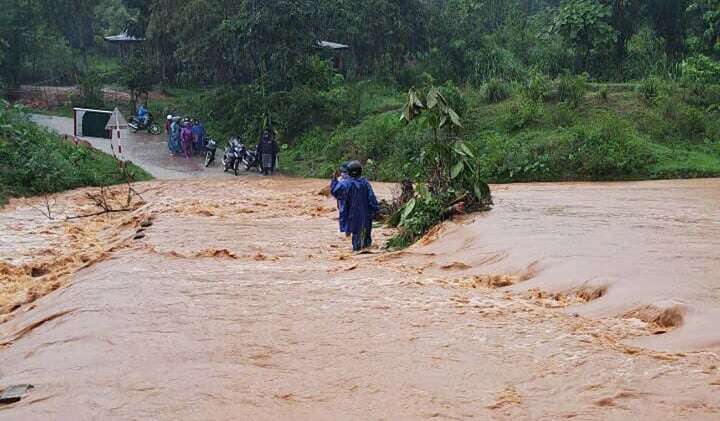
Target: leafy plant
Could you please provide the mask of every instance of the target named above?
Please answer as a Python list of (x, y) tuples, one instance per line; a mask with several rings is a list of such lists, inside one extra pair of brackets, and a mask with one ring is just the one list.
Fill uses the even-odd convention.
[(501, 102), (511, 97), (511, 90), (509, 84), (501, 79), (493, 78), (488, 81), (485, 85), (484, 90), (484, 95), (487, 102), (492, 103), (496, 103)]
[(638, 92), (642, 100), (647, 104), (653, 104), (657, 99), (660, 93), (660, 81), (655, 77), (651, 77), (642, 81), (638, 87)]
[(601, 86), (598, 92), (598, 94), (600, 98), (604, 103), (608, 103), (609, 101), (609, 89), (607, 85), (602, 85), (604, 86)]
[(532, 72), (527, 82), (524, 87), (524, 94), (533, 101), (537, 101), (541, 102), (547, 100), (551, 95), (551, 84), (549, 79), (543, 74), (536, 72)]
[(567, 103), (573, 108), (578, 108), (583, 103), (585, 95), (588, 89), (587, 84), (587, 76), (583, 75), (579, 76), (563, 75), (558, 82), (558, 98), (562, 101)]
[(543, 113), (543, 105), (541, 102), (532, 100), (526, 98), (522, 98), (508, 105), (503, 112), (502, 124), (506, 131), (511, 132), (524, 129), (539, 123), (542, 119)]

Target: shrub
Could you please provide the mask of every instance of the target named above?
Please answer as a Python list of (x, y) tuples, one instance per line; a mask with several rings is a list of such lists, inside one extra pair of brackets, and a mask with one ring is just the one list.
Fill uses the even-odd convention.
[(102, 109), (104, 106), (104, 95), (102, 90), (103, 86), (101, 78), (97, 74), (89, 73), (88, 74), (80, 75), (77, 81), (79, 93), (71, 98), (71, 100), (73, 107), (78, 107)]
[(696, 55), (683, 61), (681, 65), (682, 78), (685, 83), (694, 84), (716, 84), (720, 83), (720, 63), (704, 55)]
[(557, 85), (558, 97), (560, 101), (568, 103), (572, 108), (578, 108), (582, 103), (588, 89), (587, 84), (587, 76), (583, 75), (574, 77), (569, 75), (565, 75), (560, 78)]
[(660, 90), (661, 82), (658, 78), (653, 76), (646, 79), (641, 82), (637, 87), (637, 91), (642, 101), (647, 104), (654, 104), (660, 94)]
[(510, 85), (506, 82), (500, 79), (494, 78), (488, 81), (485, 85), (484, 90), (484, 96), (487, 102), (492, 103), (498, 103), (503, 101), (511, 97), (511, 92)]
[(569, 170), (575, 173), (577, 177), (589, 179), (608, 179), (631, 176), (639, 176), (648, 174), (654, 159), (648, 142), (638, 136), (636, 132), (616, 117), (608, 115), (601, 115), (594, 120), (575, 129), (572, 137), (558, 145), (555, 158), (557, 166), (563, 165)]
[(609, 101), (609, 89), (607, 85), (602, 85), (604, 86), (601, 86), (598, 92), (598, 94), (600, 98), (604, 103), (608, 103)]
[(551, 83), (545, 75), (533, 71), (525, 85), (523, 91), (528, 98), (534, 101), (545, 101), (550, 97), (551, 91)]
[(543, 108), (542, 103), (535, 101), (523, 98), (504, 107), (503, 114), (501, 121), (503, 127), (506, 131), (511, 132), (527, 128), (540, 122), (543, 115)]
[(549, 117), (549, 121), (553, 127), (565, 128), (573, 126), (575, 124), (576, 118), (577, 113), (566, 104), (559, 104), (550, 112), (546, 113)]

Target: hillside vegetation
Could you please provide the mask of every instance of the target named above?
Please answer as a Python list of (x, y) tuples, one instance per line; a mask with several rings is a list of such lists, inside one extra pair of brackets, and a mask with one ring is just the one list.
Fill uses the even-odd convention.
[[(481, 158), (481, 172), (487, 180), (495, 182), (577, 180), (606, 180), (719, 176), (720, 170), (720, 114), (715, 106), (720, 100), (720, 89), (713, 85), (699, 91), (653, 80), (638, 84), (590, 85), (574, 78), (568, 80), (544, 81), (546, 88), (540, 95), (529, 86), (504, 84), (497, 86), (490, 84), (479, 90), (470, 88), (459, 89), (450, 83), (441, 88), (454, 102), (464, 124), (459, 136), (477, 149)], [(400, 121), (400, 107), (403, 95), (398, 92), (374, 89), (372, 94), (359, 98), (361, 114), (356, 124), (341, 124), (332, 128), (315, 127), (292, 143), (283, 158), (284, 169), (295, 174), (325, 177), (331, 174), (336, 163), (356, 157), (369, 161), (370, 175), (381, 180), (413, 179), (418, 171), (418, 153), (431, 134), (415, 124), (406, 125)], [(575, 100), (560, 91), (570, 84), (580, 84)], [(492, 101), (493, 90), (506, 90), (507, 98)]]

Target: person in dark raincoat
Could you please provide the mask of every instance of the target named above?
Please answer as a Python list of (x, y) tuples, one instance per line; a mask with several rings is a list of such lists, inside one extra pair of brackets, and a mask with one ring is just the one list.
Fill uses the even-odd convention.
[(353, 251), (359, 252), (372, 246), (372, 225), (374, 216), (379, 212), (379, 206), (371, 185), (362, 175), (362, 165), (356, 160), (348, 164), (348, 172), (349, 178), (343, 181), (334, 176), (331, 185), (331, 191), (334, 197), (344, 203), (347, 230), (352, 236)]
[[(345, 204), (343, 200), (337, 199), (337, 205), (339, 213), (339, 222), (340, 232), (345, 234), (350, 235), (350, 232), (347, 226), (347, 213)], [(348, 168), (348, 163), (346, 162), (340, 165), (339, 173), (340, 174), (336, 173), (331, 188), (332, 189), (337, 183), (344, 182), (349, 179)]]
[(278, 144), (274, 139), (270, 130), (271, 129), (265, 129), (260, 142), (257, 148), (257, 154), (261, 164), (262, 171), (264, 175), (271, 175), (274, 173), (278, 150)]

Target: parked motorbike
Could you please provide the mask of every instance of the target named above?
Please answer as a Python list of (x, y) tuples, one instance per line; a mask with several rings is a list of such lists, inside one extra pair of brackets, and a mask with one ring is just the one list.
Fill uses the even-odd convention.
[(217, 143), (213, 139), (208, 137), (205, 141), (205, 167), (208, 167), (214, 163), (216, 154), (217, 147)]
[(161, 125), (155, 121), (152, 114), (149, 114), (149, 117), (147, 125), (136, 116), (131, 117), (128, 123), (128, 127), (132, 133), (137, 133), (138, 131), (145, 130), (149, 133), (153, 135), (159, 135), (162, 133), (163, 129)]
[(250, 171), (251, 169), (255, 169), (256, 171), (261, 172), (261, 163), (257, 153), (255, 150), (246, 150), (246, 151), (243, 157), (243, 163), (246, 171)]
[(232, 138), (229, 143), (222, 160), (224, 167), (224, 173), (232, 170), (236, 176), (239, 174), (239, 168), (242, 162), (243, 162), (243, 158), (246, 152), (245, 146), (236, 138)]

